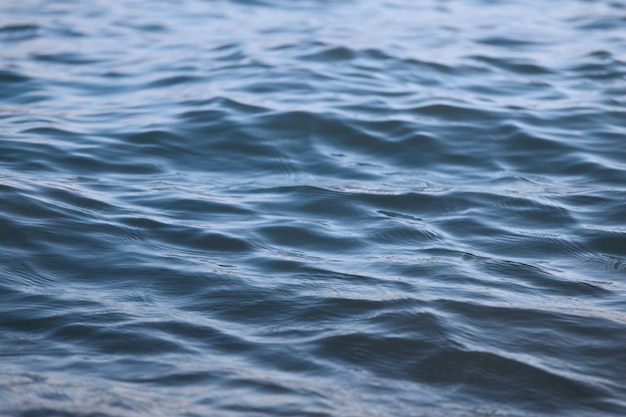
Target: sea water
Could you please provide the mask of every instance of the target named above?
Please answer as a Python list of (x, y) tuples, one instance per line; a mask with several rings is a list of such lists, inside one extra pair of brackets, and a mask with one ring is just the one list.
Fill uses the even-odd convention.
[(4, 416), (225, 416), (403, 417), (408, 416), (626, 416), (626, 3), (619, 0), (466, 0), (300, 0), (119, 0), (4, 0), (0, 5), (0, 414)]

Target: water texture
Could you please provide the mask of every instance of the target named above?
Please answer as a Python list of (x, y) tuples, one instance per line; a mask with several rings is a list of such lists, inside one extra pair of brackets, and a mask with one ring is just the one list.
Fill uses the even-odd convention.
[(0, 6), (0, 416), (356, 416), (626, 416), (626, 3), (618, 0), (495, 1), (323, 0), (159, 0), (151, 1), (5, 0)]

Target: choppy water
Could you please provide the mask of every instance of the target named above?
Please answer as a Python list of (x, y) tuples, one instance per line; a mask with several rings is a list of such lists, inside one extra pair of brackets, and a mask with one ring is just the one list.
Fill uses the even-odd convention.
[(7, 0), (0, 7), (0, 414), (10, 416), (626, 416), (626, 4), (622, 1), (411, 1), (407, 0), (81, 1)]

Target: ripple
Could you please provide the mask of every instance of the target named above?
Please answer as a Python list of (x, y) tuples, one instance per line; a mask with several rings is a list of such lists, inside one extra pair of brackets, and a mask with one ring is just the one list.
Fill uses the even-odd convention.
[(27, 0), (0, 4), (0, 55), (4, 58), (0, 78), (0, 290), (1, 414), (87, 416), (199, 415), (422, 416), (543, 416), (579, 414), (602, 416), (624, 415), (625, 271), (624, 39), (618, 35), (625, 9), (614, 1), (576, 2), (560, 0), (551, 7), (535, 2), (425, 2), (419, 6), (403, 0), (340, 3), (332, 1), (188, 1), (177, 3), (66, 3)]

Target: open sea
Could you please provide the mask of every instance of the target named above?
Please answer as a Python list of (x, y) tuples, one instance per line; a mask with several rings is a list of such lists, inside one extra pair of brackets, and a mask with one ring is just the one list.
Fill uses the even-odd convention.
[(89, 0), (4, 0), (0, 2), (0, 417), (539, 417), (626, 416), (626, 0)]

